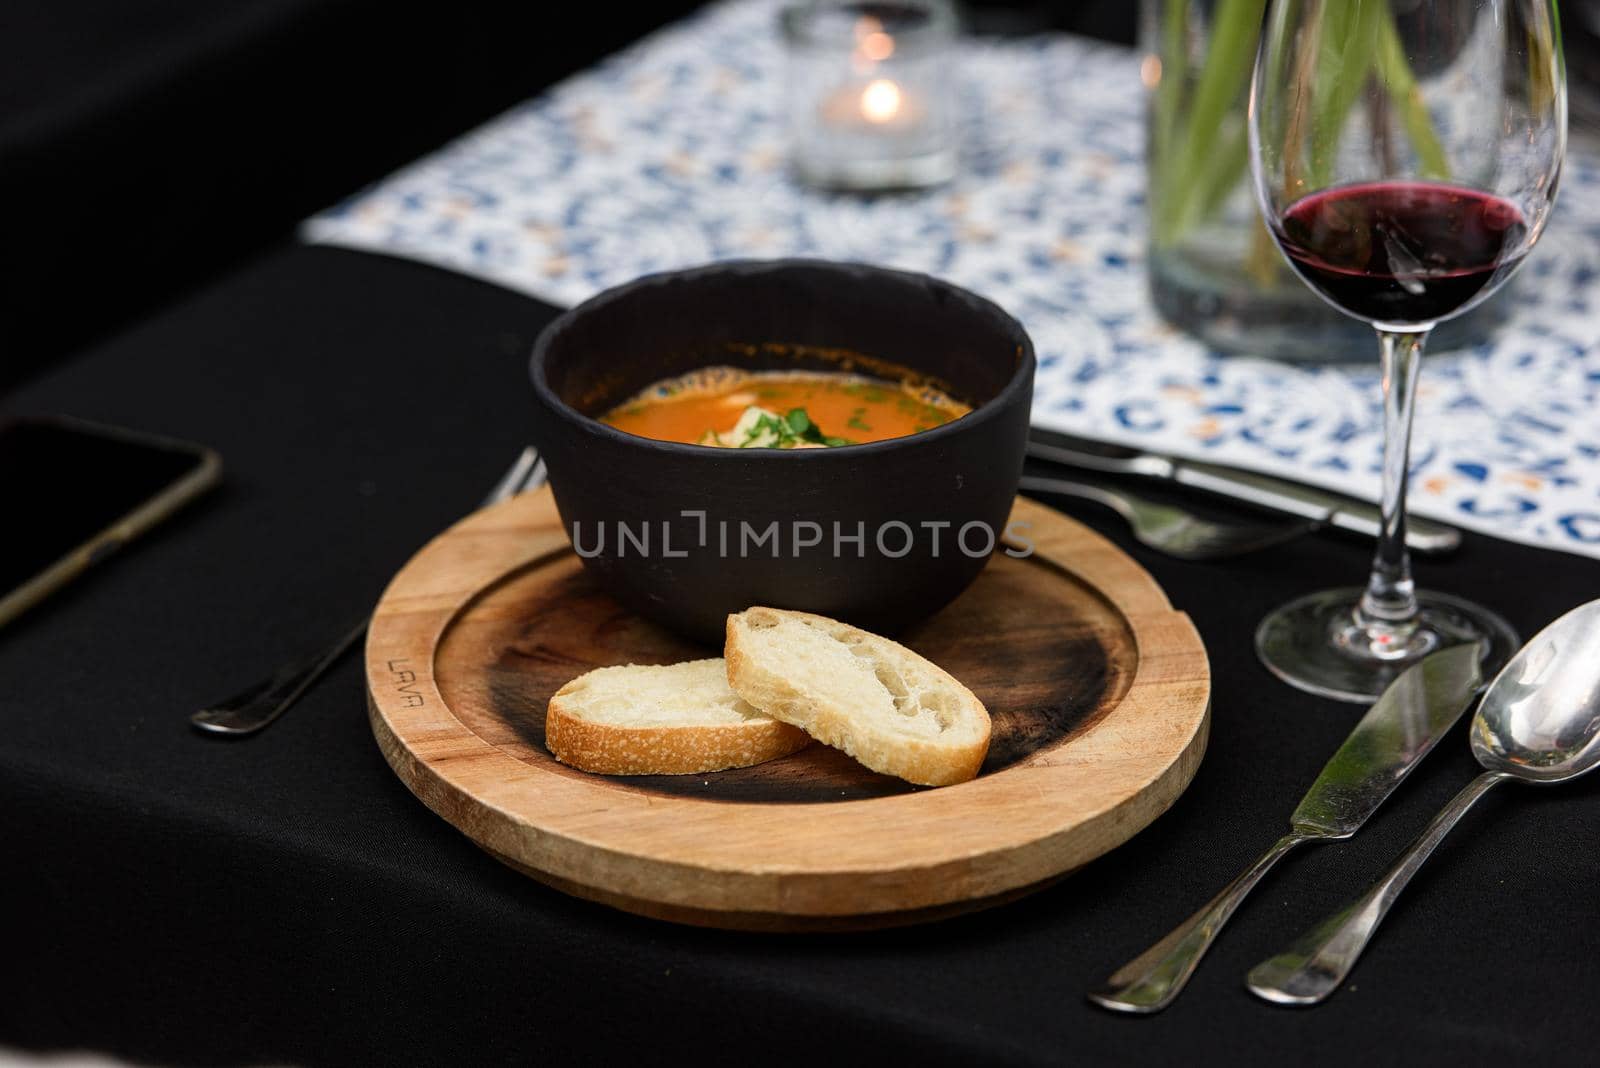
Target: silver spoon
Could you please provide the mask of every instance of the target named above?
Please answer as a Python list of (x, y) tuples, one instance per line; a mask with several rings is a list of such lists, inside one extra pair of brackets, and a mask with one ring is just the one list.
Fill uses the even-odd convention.
[(1018, 487), (1027, 493), (1053, 493), (1093, 501), (1114, 510), (1127, 522), (1135, 538), (1144, 545), (1180, 559), (1195, 561), (1221, 560), (1260, 551), (1316, 531), (1323, 525), (1320, 521), (1297, 519), (1265, 523), (1246, 522), (1222, 523), (1205, 520), (1182, 509), (1117, 489), (1064, 479), (1023, 476)]
[(1460, 817), (1490, 788), (1507, 779), (1548, 786), (1575, 778), (1600, 765), (1600, 603), (1597, 599), (1567, 613), (1533, 637), (1499, 673), (1486, 692), (1471, 725), (1471, 750), (1485, 770), (1444, 807), (1424, 832), (1362, 897), (1304, 934), (1290, 949), (1256, 966), (1246, 978), (1250, 990), (1264, 999), (1289, 1006), (1322, 1002), (1342, 984), (1399, 894)]

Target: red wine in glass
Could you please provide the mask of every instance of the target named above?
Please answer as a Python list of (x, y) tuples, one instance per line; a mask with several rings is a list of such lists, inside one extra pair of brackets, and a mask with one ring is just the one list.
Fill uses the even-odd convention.
[(1521, 212), (1513, 203), (1492, 194), (1446, 184), (1421, 181), (1380, 181), (1331, 188), (1293, 202), (1277, 221), (1275, 236), (1299, 274), (1323, 297), (1347, 313), (1372, 322), (1395, 324), (1429, 324), (1450, 316), (1493, 291), (1504, 276), (1514, 270), (1526, 252), (1527, 225)]

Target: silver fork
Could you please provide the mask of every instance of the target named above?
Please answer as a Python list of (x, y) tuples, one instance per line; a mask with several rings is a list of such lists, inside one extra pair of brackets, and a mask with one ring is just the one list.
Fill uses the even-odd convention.
[(1161, 503), (1121, 490), (1062, 479), (1024, 476), (1019, 485), (1024, 491), (1054, 493), (1094, 501), (1114, 510), (1128, 522), (1137, 541), (1149, 547), (1178, 558), (1193, 561), (1211, 561), (1244, 555), (1286, 542), (1317, 530), (1322, 524), (1315, 520), (1299, 520), (1277, 523), (1221, 523), (1203, 519), (1174, 506)]
[[(371, 616), (365, 616), (332, 644), (309, 658), (286, 665), (276, 673), (228, 699), (193, 714), (190, 722), (204, 731), (227, 736), (249, 735), (266, 727), (285, 712), (365, 635)], [(547, 479), (545, 464), (534, 448), (524, 449), (479, 507), (486, 507), (542, 485)]]

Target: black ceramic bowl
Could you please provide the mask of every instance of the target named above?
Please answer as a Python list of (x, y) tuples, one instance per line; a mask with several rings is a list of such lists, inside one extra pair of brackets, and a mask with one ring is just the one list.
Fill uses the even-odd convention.
[[(530, 365), (538, 414), (534, 430), (567, 532), (591, 573), (623, 604), (685, 635), (720, 647), (727, 614), (758, 604), (822, 613), (889, 634), (931, 615), (965, 589), (981, 570), (1004, 530), (1018, 483), (1028, 427), (1035, 361), (1031, 342), (1019, 323), (986, 299), (931, 277), (859, 265), (803, 260), (728, 263), (646, 277), (606, 292), (558, 317), (537, 339)], [(869, 374), (883, 360), (930, 379), (973, 407), (972, 413), (935, 429), (877, 443), (809, 450), (723, 449), (656, 441), (618, 431), (593, 418), (657, 381), (720, 363), (751, 369), (847, 370)]]

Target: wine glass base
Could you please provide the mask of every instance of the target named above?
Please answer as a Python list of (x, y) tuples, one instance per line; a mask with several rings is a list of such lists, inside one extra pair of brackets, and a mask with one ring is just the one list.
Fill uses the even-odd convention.
[(1354, 702), (1371, 702), (1404, 670), (1436, 649), (1477, 641), (1482, 644), (1481, 668), (1485, 681), (1501, 668), (1520, 644), (1515, 631), (1498, 615), (1473, 603), (1446, 594), (1418, 592), (1421, 615), (1416, 628), (1405, 635), (1375, 634), (1357, 623), (1356, 612), (1363, 590), (1353, 587), (1318, 592), (1292, 601), (1268, 615), (1257, 628), (1255, 642), (1257, 654), (1266, 667), (1281, 679), (1298, 688), (1325, 697)]

